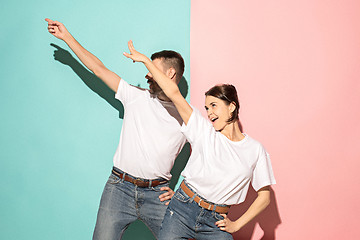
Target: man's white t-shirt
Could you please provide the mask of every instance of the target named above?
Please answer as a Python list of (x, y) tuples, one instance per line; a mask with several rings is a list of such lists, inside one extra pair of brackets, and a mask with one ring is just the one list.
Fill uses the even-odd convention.
[(250, 182), (256, 191), (265, 186), (271, 185), (276, 183), (273, 173), (269, 155), (261, 144), (244, 133), (245, 138), (238, 142), (231, 141), (221, 133), (216, 131), (210, 122), (202, 116), (198, 109), (194, 108), (187, 125), (183, 124), (182, 129), (192, 147), (192, 152), (187, 164), (182, 174), (185, 180), (194, 191), (209, 201), (218, 204), (224, 204), (229, 205), (238, 204), (244, 201), (249, 187)]
[(115, 97), (121, 101), (125, 109), (122, 128), (120, 137), (120, 141), (113, 159), (114, 166), (133, 176), (147, 179), (164, 178), (168, 180), (171, 178), (170, 170), (172, 169), (175, 159), (187, 140), (180, 130), (183, 122), (176, 108), (172, 102), (161, 101), (147, 90), (135, 87), (130, 85), (121, 78)]

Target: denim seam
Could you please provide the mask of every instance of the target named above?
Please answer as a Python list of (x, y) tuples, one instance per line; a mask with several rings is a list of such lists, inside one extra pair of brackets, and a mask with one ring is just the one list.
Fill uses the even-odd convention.
[(199, 227), (201, 227), (201, 221), (200, 221), (204, 214), (204, 210), (202, 207), (201, 210), (199, 214), (196, 219), (195, 226), (195, 233), (197, 232)]

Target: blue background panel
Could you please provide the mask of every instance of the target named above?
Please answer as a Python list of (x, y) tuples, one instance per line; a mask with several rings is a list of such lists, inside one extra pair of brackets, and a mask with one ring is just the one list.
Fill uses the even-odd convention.
[[(172, 49), (181, 53), (186, 63), (185, 78), (189, 87), (190, 21), (190, 0), (182, 1), (159, 0), (155, 1), (138, 0), (124, 1), (52, 1), (9, 1), (0, 7), (0, 42), (1, 54), (0, 58), (1, 78), (0, 82), (1, 110), (0, 159), (1, 177), (0, 186), (1, 198), (0, 239), (90, 239), (94, 228), (98, 206), (103, 188), (112, 167), (112, 158), (118, 143), (122, 124), (121, 103), (113, 99), (113, 94), (95, 77), (81, 65), (65, 43), (49, 34), (47, 28), (46, 17), (62, 22), (80, 43), (100, 59), (107, 67), (132, 84), (147, 87), (144, 76), (148, 73), (142, 64), (134, 64), (121, 54), (127, 50), (127, 41), (132, 39), (136, 48), (149, 56), (154, 52), (166, 49)], [(150, 232), (138, 221), (126, 233), (125, 239), (152, 239)]]

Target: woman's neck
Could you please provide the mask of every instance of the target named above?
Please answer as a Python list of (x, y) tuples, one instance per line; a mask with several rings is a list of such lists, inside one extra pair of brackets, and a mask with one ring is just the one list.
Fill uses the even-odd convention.
[(221, 131), (221, 133), (229, 139), (229, 140), (234, 141), (240, 141), (245, 138), (241, 131), (239, 126), (239, 122), (238, 121), (234, 121), (234, 122), (227, 124)]

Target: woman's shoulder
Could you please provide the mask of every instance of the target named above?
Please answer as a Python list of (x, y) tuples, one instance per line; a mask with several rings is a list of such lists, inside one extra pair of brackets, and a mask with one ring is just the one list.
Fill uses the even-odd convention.
[(247, 147), (250, 147), (254, 149), (255, 150), (260, 151), (264, 151), (266, 152), (264, 145), (259, 141), (251, 137), (245, 133), (244, 134), (246, 139), (246, 143)]

